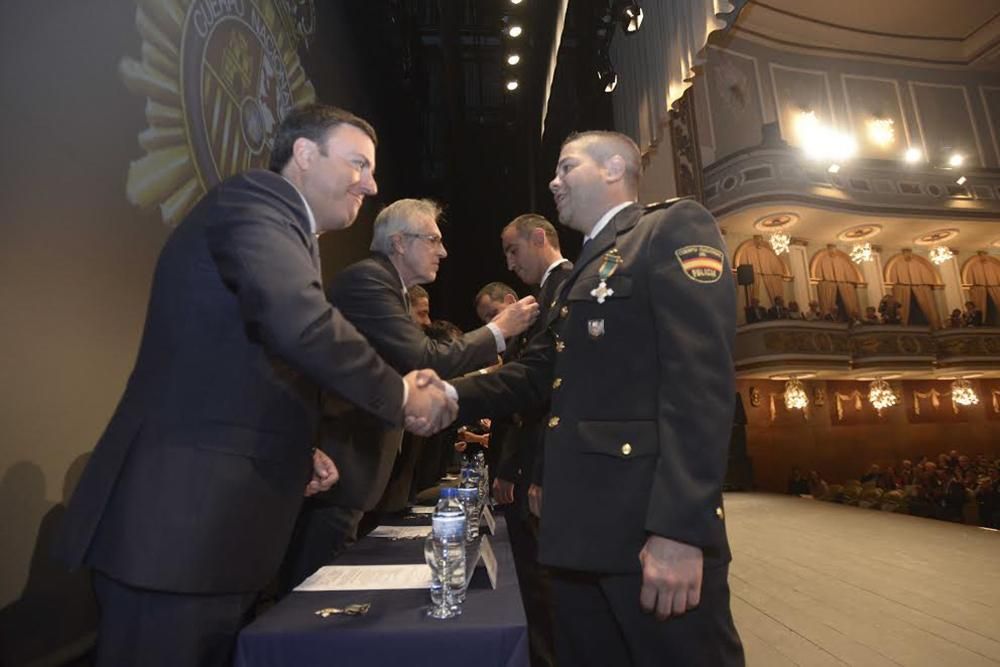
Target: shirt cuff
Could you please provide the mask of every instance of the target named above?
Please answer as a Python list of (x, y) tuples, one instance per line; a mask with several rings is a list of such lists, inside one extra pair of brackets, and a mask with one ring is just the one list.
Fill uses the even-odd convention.
[(490, 322), (485, 325), (493, 333), (496, 343), (498, 354), (502, 354), (506, 348), (506, 344), (503, 336), (498, 326), (492, 322)]

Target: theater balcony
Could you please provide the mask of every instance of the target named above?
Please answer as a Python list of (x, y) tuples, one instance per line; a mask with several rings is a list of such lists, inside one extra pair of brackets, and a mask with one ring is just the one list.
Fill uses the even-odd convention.
[(914, 378), (974, 372), (996, 373), (1000, 366), (1000, 328), (986, 327), (932, 330), (926, 327), (881, 325), (851, 327), (843, 323), (776, 320), (744, 325), (738, 328), (735, 349), (735, 365), (738, 377), (744, 378), (810, 374), (826, 378), (851, 378), (889, 373)]
[(704, 172), (704, 193), (706, 206), (719, 218), (740, 210), (761, 205), (773, 206), (775, 202), (796, 203), (806, 206), (869, 215), (996, 220), (1000, 215), (1000, 169), (966, 169), (962, 173), (966, 180), (958, 186), (955, 170), (926, 167), (912, 167), (901, 162), (885, 160), (855, 160), (836, 173), (830, 173), (827, 163), (814, 162), (804, 159), (800, 150), (789, 147), (779, 139), (772, 139), (759, 146), (734, 153), (707, 167)]

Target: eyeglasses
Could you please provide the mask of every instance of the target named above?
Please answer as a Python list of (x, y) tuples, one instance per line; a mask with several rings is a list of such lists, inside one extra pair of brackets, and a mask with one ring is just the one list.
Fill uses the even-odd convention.
[(402, 232), (401, 235), (408, 237), (421, 239), (427, 242), (432, 246), (439, 247), (443, 245), (443, 240), (440, 235), (432, 234), (425, 234), (409, 232)]

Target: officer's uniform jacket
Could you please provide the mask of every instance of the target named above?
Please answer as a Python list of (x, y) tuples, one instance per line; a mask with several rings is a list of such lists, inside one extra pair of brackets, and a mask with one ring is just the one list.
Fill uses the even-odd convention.
[(650, 533), (703, 548), (707, 566), (729, 560), (721, 497), (734, 404), (735, 382), (731, 352), (735, 331), (735, 284), (718, 227), (711, 215), (696, 202), (687, 200), (643, 209), (636, 204), (621, 210), (584, 249), (549, 312), (546, 330), (536, 336), (520, 361), (508, 364), (491, 375), (459, 380), (460, 421), (488, 412), (516, 411), (551, 399), (544, 444), (544, 489), (539, 558), (546, 565), (596, 572), (634, 572), (640, 568), (638, 554)]

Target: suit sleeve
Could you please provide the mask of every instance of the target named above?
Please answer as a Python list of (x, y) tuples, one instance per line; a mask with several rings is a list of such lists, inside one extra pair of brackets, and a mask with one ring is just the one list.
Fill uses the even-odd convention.
[(308, 238), (289, 213), (260, 193), (254, 192), (248, 197), (227, 196), (219, 203), (223, 214), (206, 231), (210, 252), (226, 286), (237, 295), (242, 318), (249, 336), (261, 342), (269, 351), (312, 379), (324, 389), (336, 392), (353, 403), (391, 424), (402, 423), (403, 386), (399, 374), (386, 365), (354, 327), (328, 303), (323, 293), (320, 274), (313, 263)]
[(496, 363), (496, 339), (488, 328), (482, 327), (466, 334), (459, 340), (449, 344), (435, 341), (429, 338), (407, 313), (401, 299), (401, 286), (394, 276), (387, 278), (372, 264), (361, 263), (352, 266), (337, 276), (330, 291), (330, 300), (357, 329), (368, 339), (378, 352), (393, 368), (404, 374), (417, 369), (430, 368), (446, 379)]
[[(657, 357), (659, 361), (659, 400), (658, 431), (660, 451), (646, 517), (647, 531), (708, 550), (726, 543), (720, 511), (721, 491), (725, 473), (733, 415), (735, 384), (731, 346), (735, 335), (735, 289), (724, 245), (715, 220), (704, 208), (693, 202), (680, 202), (666, 211), (655, 211), (642, 223), (650, 225), (646, 262), (650, 272), (650, 305), (654, 312)], [(706, 245), (723, 253), (721, 276), (714, 282), (699, 282), (685, 273), (675, 250), (692, 245)]]

